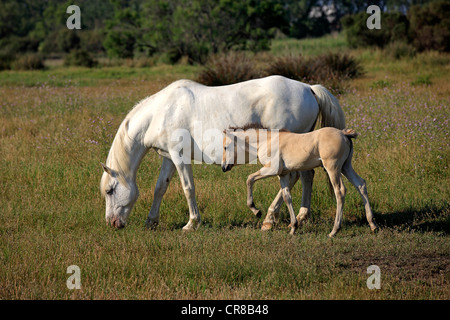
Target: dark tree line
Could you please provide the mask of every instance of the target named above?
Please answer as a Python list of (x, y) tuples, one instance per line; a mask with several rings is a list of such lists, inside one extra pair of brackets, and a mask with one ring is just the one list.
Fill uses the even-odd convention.
[[(91, 54), (102, 54), (111, 57), (126, 58), (164, 54), (168, 60), (173, 62), (186, 55), (190, 61), (203, 63), (210, 54), (232, 50), (246, 50), (257, 51), (270, 49), (270, 40), (280, 33), (297, 38), (320, 36), (335, 30), (342, 30), (342, 17), (361, 12), (361, 17), (366, 16), (365, 9), (372, 4), (378, 5), (383, 12), (397, 12), (404, 17), (410, 6), (432, 2), (424, 0), (231, 0), (81, 0), (74, 1), (53, 0), (0, 0), (0, 58), (4, 62), (22, 53), (35, 52), (45, 56), (63, 55), (76, 50)], [(67, 30), (66, 21), (70, 14), (66, 13), (66, 8), (74, 3), (81, 8), (81, 30)], [(423, 38), (434, 31), (427, 31)], [(423, 19), (415, 19), (421, 24)]]

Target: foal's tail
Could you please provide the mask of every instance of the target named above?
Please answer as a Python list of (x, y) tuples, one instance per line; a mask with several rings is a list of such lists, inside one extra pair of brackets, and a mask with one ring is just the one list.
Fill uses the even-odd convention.
[[(352, 139), (356, 139), (359, 134), (353, 129), (343, 129), (342, 132), (348, 139), (350, 146), (350, 150), (346, 160), (344, 161), (344, 165), (342, 166), (345, 166), (347, 162), (351, 161), (353, 154), (353, 144)], [(330, 194), (333, 198), (334, 194), (334, 190), (330, 179), (328, 175), (327, 176), (327, 182)]]
[(318, 103), (319, 107), (319, 112), (321, 127), (334, 127), (340, 129), (345, 129), (345, 116), (343, 111), (336, 97), (332, 94), (324, 87), (318, 84), (310, 87)]
[(350, 139), (355, 138), (359, 135), (355, 130), (351, 129), (343, 129), (342, 131), (344, 135)]

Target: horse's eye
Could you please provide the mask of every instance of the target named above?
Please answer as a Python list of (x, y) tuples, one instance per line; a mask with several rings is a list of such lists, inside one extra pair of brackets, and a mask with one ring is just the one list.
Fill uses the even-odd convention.
[(114, 192), (114, 188), (112, 188), (106, 191), (107, 196), (108, 195), (112, 195)]

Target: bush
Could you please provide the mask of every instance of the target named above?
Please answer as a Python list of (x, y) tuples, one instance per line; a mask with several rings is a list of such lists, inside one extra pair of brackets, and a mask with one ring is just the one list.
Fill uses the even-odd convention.
[(45, 68), (43, 59), (40, 54), (34, 53), (28, 53), (19, 57), (14, 61), (13, 61), (11, 65), (12, 69), (19, 70), (40, 70)]
[(11, 65), (14, 59), (13, 55), (10, 53), (2, 50), (0, 53), (0, 70), (7, 70), (11, 68)]
[(90, 56), (90, 53), (83, 49), (74, 49), (69, 54), (68, 53), (64, 59), (64, 65), (69, 66), (79, 66), (88, 67), (90, 68), (95, 66), (99, 63)]
[(342, 92), (344, 88), (344, 80), (360, 76), (364, 73), (362, 66), (356, 59), (347, 54), (327, 53), (315, 57), (307, 58), (300, 56), (290, 56), (275, 58), (265, 70), (265, 75), (281, 75), (299, 81), (310, 83), (320, 83), (327, 86), (336, 92)]
[(413, 44), (419, 51), (428, 50), (435, 50), (445, 52), (450, 52), (450, 2), (433, 2), (425, 6), (414, 6), (409, 10), (408, 15), (411, 24), (410, 35), (413, 40)]
[(403, 58), (411, 58), (415, 56), (417, 51), (416, 50), (413, 46), (404, 42), (400, 41), (396, 41), (387, 45), (384, 50), (385, 55), (397, 60)]
[(381, 29), (368, 29), (366, 23), (368, 16), (367, 12), (362, 12), (352, 15), (348, 15), (342, 18), (341, 21), (346, 37), (348, 45), (353, 48), (359, 47), (374, 46), (382, 48), (392, 41), (408, 41), (408, 34), (409, 22), (406, 16), (398, 12), (388, 13), (382, 13)]
[(268, 66), (265, 70), (266, 75), (281, 75), (291, 79), (307, 82), (312, 79), (313, 70), (310, 65), (310, 60), (305, 58), (301, 55), (297, 56), (289, 55), (291, 56), (284, 56), (275, 58)]
[(319, 56), (315, 58), (315, 69), (322, 68), (327, 69), (338, 77), (343, 79), (348, 78), (354, 78), (360, 76), (364, 73), (363, 68), (359, 61), (348, 54), (328, 53)]
[(239, 52), (229, 52), (228, 54), (212, 55), (209, 59), (204, 68), (200, 73), (197, 79), (197, 81), (206, 85), (215, 86), (232, 84), (260, 77), (252, 61), (245, 53)]

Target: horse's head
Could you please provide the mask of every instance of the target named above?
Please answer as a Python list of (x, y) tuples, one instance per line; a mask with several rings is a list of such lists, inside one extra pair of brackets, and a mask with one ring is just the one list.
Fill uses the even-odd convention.
[(233, 166), (237, 157), (237, 154), (236, 149), (234, 143), (234, 136), (232, 131), (228, 130), (224, 130), (223, 133), (224, 133), (223, 144), (223, 152), (221, 165), (223, 173), (224, 172), (226, 172), (232, 169)]
[(106, 202), (106, 219), (107, 223), (117, 228), (121, 228), (125, 227), (129, 215), (138, 197), (138, 189), (135, 183), (127, 180), (124, 176), (117, 171), (110, 168), (103, 164), (102, 164), (104, 171), (101, 181), (101, 186), (100, 186), (102, 194), (105, 198)]

